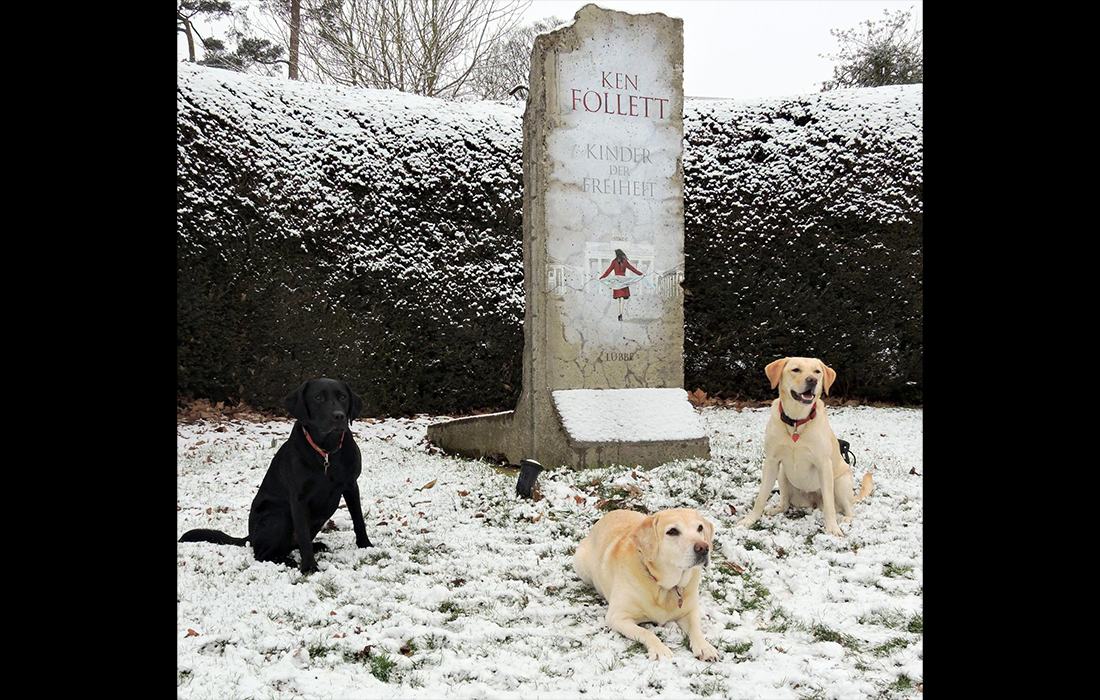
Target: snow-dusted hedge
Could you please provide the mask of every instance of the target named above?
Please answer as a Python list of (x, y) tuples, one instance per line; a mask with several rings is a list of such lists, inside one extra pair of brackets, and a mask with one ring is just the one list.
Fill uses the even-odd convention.
[[(523, 338), (521, 104), (444, 102), (391, 91), (360, 90), (249, 76), (180, 63), (177, 78), (177, 261), (178, 392), (182, 395), (245, 400), (259, 407), (277, 407), (285, 390), (310, 375), (344, 376), (371, 401), (370, 412), (441, 412), (511, 406), (519, 392)], [(755, 102), (688, 101), (685, 120), (686, 246), (686, 384), (716, 394), (766, 397), (762, 366), (782, 354), (818, 354), (840, 371), (843, 394), (917, 400), (921, 390), (922, 95), (919, 85)]]
[(922, 294), (923, 274), (923, 140), (922, 85), (841, 91), (748, 103), (720, 100), (690, 100), (685, 111), (685, 246), (686, 250), (685, 367), (687, 385), (749, 398), (773, 395), (762, 370), (771, 360), (790, 355), (817, 356), (839, 372), (833, 394), (921, 403), (923, 386)]

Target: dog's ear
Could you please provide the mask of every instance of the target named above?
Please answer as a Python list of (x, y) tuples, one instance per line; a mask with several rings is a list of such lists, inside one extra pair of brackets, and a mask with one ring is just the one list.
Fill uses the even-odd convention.
[(704, 517), (700, 516), (701, 519), (704, 526), (704, 530), (705, 540), (709, 543), (713, 542), (714, 529), (714, 525)]
[(644, 560), (652, 561), (656, 559), (659, 547), (659, 542), (657, 514), (650, 514), (637, 526), (631, 536), (634, 543)]
[(351, 390), (350, 386), (345, 382), (343, 383), (345, 390), (350, 397), (350, 405), (348, 419), (350, 421), (357, 417), (362, 410), (363, 406), (362, 398)]
[(781, 374), (789, 358), (783, 358), (770, 363), (765, 368), (765, 373), (769, 380), (773, 389), (778, 385)]
[(819, 361), (823, 370), (825, 375), (823, 385), (824, 393), (828, 396), (830, 388), (834, 382), (836, 377), (836, 372), (822, 362)]
[(301, 420), (308, 420), (307, 406), (308, 402), (306, 393), (309, 382), (308, 379), (296, 389), (285, 397), (284, 402), (287, 411), (295, 418)]

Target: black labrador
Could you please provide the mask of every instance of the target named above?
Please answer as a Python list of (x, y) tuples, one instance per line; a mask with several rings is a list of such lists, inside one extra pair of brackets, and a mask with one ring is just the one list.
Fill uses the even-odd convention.
[(314, 544), (313, 539), (336, 510), (342, 495), (351, 515), (358, 548), (372, 546), (366, 533), (357, 480), (361, 472), (361, 456), (350, 430), (350, 422), (362, 411), (362, 401), (345, 382), (322, 378), (307, 381), (285, 398), (286, 408), (297, 420), (288, 439), (276, 453), (251, 506), (248, 538), (235, 538), (216, 530), (194, 528), (180, 537), (179, 542), (209, 542), (242, 546), (250, 542), (256, 560), (294, 565), (288, 554), (298, 548), (301, 556), (300, 570), (305, 574), (319, 570), (313, 552), (326, 549), (323, 543)]

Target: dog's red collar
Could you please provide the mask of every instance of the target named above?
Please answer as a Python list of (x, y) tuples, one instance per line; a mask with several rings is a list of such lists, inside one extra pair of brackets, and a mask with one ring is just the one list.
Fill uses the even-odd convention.
[(312, 439), (307, 430), (303, 427), (303, 432), (306, 437), (308, 442), (313, 449), (323, 456), (324, 460), (325, 473), (327, 474), (327, 469), (329, 465), (329, 456), (339, 450), (342, 446), (342, 444), (346, 431), (342, 432), (339, 444), (336, 449), (330, 451), (326, 451), (319, 447)]
[(780, 411), (780, 417), (783, 422), (793, 427), (794, 431), (791, 437), (795, 443), (799, 439), (798, 428), (805, 423), (816, 417), (816, 400), (813, 408), (807, 417), (796, 421), (785, 414), (782, 407), (782, 403), (781, 400), (779, 405)]

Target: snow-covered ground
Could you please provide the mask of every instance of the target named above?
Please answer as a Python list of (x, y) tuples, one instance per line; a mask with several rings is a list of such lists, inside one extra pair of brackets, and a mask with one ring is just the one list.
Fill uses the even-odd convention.
[[(712, 459), (675, 462), (649, 471), (628, 468), (543, 472), (538, 482), (546, 498), (534, 503), (515, 496), (515, 472), (436, 453), (424, 440), (431, 417), (354, 423), (354, 433), (364, 456), (360, 487), (372, 549), (355, 549), (350, 516), (343, 504), (319, 537), (331, 550), (318, 556), (320, 572), (307, 576), (285, 566), (255, 562), (248, 547), (177, 543), (178, 696), (185, 698), (472, 698), (659, 697), (804, 698), (917, 697), (923, 687), (923, 411), (915, 409), (851, 407), (830, 409), (830, 420), (839, 437), (853, 443), (855, 483), (870, 469), (876, 486), (839, 539), (823, 533), (821, 512), (797, 511), (763, 519), (748, 531), (733, 524), (749, 510), (759, 484), (766, 409), (707, 408), (701, 416), (711, 441)], [(649, 661), (642, 647), (604, 626), (604, 602), (571, 570), (572, 551), (605, 510), (617, 507), (653, 510), (676, 507), (696, 507), (716, 525), (713, 565), (703, 575), (703, 630), (723, 657), (713, 664), (693, 658), (676, 624), (653, 630), (675, 653), (673, 660)], [(177, 429), (177, 536), (194, 527), (211, 527), (244, 537), (250, 503), (276, 449), (290, 432), (290, 422), (178, 424)]]

